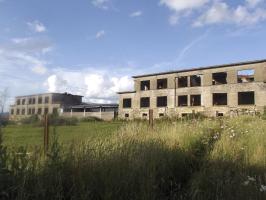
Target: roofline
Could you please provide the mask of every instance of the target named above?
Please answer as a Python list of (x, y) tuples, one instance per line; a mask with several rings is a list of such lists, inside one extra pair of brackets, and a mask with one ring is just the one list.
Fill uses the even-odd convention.
[(254, 64), (266, 62), (266, 59), (262, 59), (264, 60), (258, 60), (242, 62), (226, 64), (220, 65), (216, 65), (204, 67), (200, 67), (185, 69), (171, 71), (158, 73), (145, 74), (141, 75), (132, 76), (132, 78), (138, 78), (151, 76), (162, 75), (176, 73), (188, 72), (192, 71), (203, 70), (219, 68), (228, 67), (243, 65)]
[(76, 95), (69, 93), (56, 93), (50, 92), (52, 93), (40, 93), (36, 94), (24, 95), (16, 96), (15, 98), (27, 97), (34, 96), (44, 95), (55, 94), (59, 94), (64, 95), (65, 94), (74, 96), (85, 97), (81, 95)]
[(121, 92), (117, 92), (117, 94), (125, 94), (132, 93), (136, 93), (136, 91), (123, 91)]

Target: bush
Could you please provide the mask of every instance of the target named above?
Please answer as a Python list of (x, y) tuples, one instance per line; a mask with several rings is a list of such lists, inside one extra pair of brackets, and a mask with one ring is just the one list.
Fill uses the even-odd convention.
[(38, 115), (34, 115), (27, 117), (20, 120), (21, 125), (22, 124), (26, 124), (24, 125), (28, 124), (35, 125), (39, 123), (40, 121), (40, 119), (39, 119)]
[(81, 118), (80, 121), (81, 122), (95, 122), (104, 121), (102, 119), (95, 117), (83, 117), (85, 118)]
[(74, 117), (69, 118), (56, 115), (49, 115), (49, 123), (50, 125), (59, 126), (74, 126), (78, 124), (78, 119)]

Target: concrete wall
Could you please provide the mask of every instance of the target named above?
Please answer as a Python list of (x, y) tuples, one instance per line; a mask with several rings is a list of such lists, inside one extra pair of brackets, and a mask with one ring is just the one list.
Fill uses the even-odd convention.
[[(157, 75), (153, 75), (145, 77), (135, 78), (135, 89), (136, 93), (121, 93), (119, 100), (119, 117), (124, 119), (126, 114), (129, 115), (128, 119), (139, 118), (143, 118), (143, 113), (148, 113), (149, 109), (153, 109), (154, 117), (158, 118), (160, 113), (166, 116), (180, 116), (184, 113), (201, 112), (209, 116), (215, 116), (217, 111), (226, 115), (230, 115), (234, 111), (243, 109), (247, 109), (251, 111), (262, 111), (264, 106), (266, 106), (266, 63), (256, 63), (258, 64), (253, 64), (238, 66), (224, 67), (199, 70), (187, 72), (167, 74)], [(194, 87), (178, 88), (175, 79), (180, 76), (188, 76), (188, 84), (190, 75), (202, 75), (201, 86), (199, 87)], [(255, 91), (255, 105), (238, 105), (238, 92), (243, 92), (246, 91)], [(254, 82), (246, 83), (237, 83), (237, 74), (239, 70), (250, 69), (256, 70), (254, 76), (255, 80)], [(227, 84), (219, 85), (212, 85), (212, 74), (218, 72), (227, 72)], [(228, 104), (225, 106), (213, 106), (213, 93), (227, 93), (227, 100)], [(190, 95), (196, 95), (201, 94), (201, 106), (190, 106)], [(177, 107), (178, 104), (177, 100), (179, 95), (188, 95), (188, 106), (184, 107)], [(167, 96), (167, 107), (157, 108), (156, 102), (157, 96)], [(168, 78), (168, 85), (167, 89), (157, 89), (157, 79)], [(140, 97), (150, 97), (150, 108), (140, 108)], [(150, 90), (144, 91), (140, 91), (140, 81), (150, 80)], [(123, 108), (123, 98), (132, 98), (132, 108)]]
[(84, 118), (87, 117), (95, 117), (101, 119), (105, 121), (109, 121), (113, 120), (115, 116), (114, 113), (115, 112), (84, 112), (86, 113), (80, 112), (65, 112), (61, 114), (63, 115), (61, 116), (68, 117)]

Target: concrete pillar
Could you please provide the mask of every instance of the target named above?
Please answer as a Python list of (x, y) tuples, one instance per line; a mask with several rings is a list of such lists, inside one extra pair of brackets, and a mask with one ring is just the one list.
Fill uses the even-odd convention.
[(73, 114), (73, 112), (72, 107), (71, 109), (71, 118)]
[(86, 108), (84, 106), (84, 111), (83, 116), (86, 117)]

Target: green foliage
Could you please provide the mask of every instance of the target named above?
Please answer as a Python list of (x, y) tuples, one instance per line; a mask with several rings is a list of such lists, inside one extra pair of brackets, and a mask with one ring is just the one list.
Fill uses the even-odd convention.
[(49, 124), (55, 126), (76, 126), (78, 123), (78, 119), (74, 117), (69, 118), (67, 117), (58, 116), (57, 114), (53, 114), (48, 116), (49, 118)]
[(86, 117), (82, 118), (78, 121), (83, 122), (99, 122), (104, 121), (102, 119), (95, 117)]
[(28, 124), (32, 125), (36, 125), (40, 123), (40, 119), (39, 119), (38, 115), (30, 115), (32, 116), (26, 117), (20, 120), (20, 123), (25, 125)]
[[(149, 127), (148, 123), (139, 121), (129, 122), (108, 137), (99, 137), (91, 138), (80, 143), (74, 143), (65, 149), (60, 143), (60, 127), (54, 129), (48, 154), (44, 155), (40, 149), (36, 149), (29, 151), (26, 147), (13, 149), (9, 152), (3, 145), (0, 137), (0, 199), (109, 199), (114, 199), (118, 200), (131, 199), (155, 200), (160, 199), (202, 199), (206, 200), (221, 199), (265, 199), (266, 193), (263, 189), (266, 184), (266, 160), (265, 156), (266, 148), (266, 123), (258, 117), (245, 116), (234, 119), (223, 118), (218, 120), (214, 119), (175, 121), (160, 121), (155, 123), (153, 128)], [(99, 129), (105, 122), (84, 123), (91, 126), (97, 124)]]

